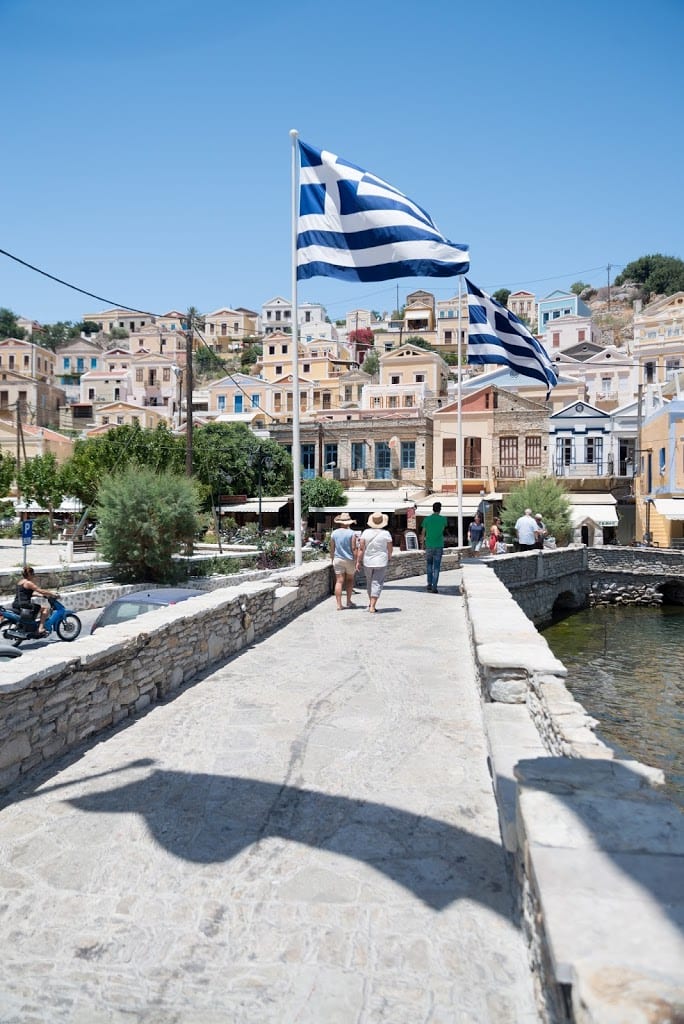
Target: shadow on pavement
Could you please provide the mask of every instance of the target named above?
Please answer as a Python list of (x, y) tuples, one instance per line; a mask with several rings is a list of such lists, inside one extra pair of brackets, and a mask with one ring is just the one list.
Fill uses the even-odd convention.
[(458, 899), (474, 900), (513, 921), (512, 901), (500, 845), (449, 823), (386, 805), (241, 777), (156, 770), (144, 778), (113, 788), (68, 799), (69, 804), (82, 811), (96, 814), (137, 813), (143, 816), (154, 840), (175, 856), (196, 863), (214, 863), (229, 860), (266, 837), (277, 837), (317, 849), (330, 851), (368, 864), (414, 894), (432, 909), (442, 910)]

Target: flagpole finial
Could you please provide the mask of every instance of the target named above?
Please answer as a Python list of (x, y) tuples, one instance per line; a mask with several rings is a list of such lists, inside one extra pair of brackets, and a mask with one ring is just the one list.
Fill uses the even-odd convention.
[(297, 129), (291, 129), (289, 132), (290, 138), (294, 139), (298, 137), (299, 133)]

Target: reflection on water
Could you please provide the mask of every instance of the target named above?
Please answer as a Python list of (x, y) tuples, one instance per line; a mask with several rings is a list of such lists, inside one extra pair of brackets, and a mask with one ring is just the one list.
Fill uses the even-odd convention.
[(587, 609), (571, 615), (544, 630), (544, 635), (553, 652), (568, 668), (567, 685), (573, 695), (599, 723), (597, 734), (606, 742), (637, 760), (664, 769), (671, 795), (684, 807), (684, 606), (664, 606), (660, 608), (611, 607)]

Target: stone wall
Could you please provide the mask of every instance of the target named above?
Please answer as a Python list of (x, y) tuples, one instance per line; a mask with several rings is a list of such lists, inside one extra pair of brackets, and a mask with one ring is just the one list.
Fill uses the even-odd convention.
[(589, 589), (589, 578), (587, 572), (587, 548), (582, 545), (573, 545), (566, 548), (537, 550), (496, 556), (486, 563), (511, 593), (526, 615), (536, 624), (544, 624), (550, 620), (553, 607), (558, 603), (570, 608), (581, 608), (587, 604)]
[[(165, 698), (215, 664), (232, 656), (247, 644), (276, 629), (332, 593), (335, 578), (328, 558), (272, 572), (264, 571), (245, 574), (250, 578), (220, 577), (198, 580), (198, 588), (207, 589), (207, 594), (80, 639), (77, 644), (54, 644), (5, 664), (0, 685), (0, 790), (24, 773), (59, 756), (82, 741), (142, 711), (152, 703)], [(395, 552), (386, 577), (391, 580), (425, 573), (425, 551)], [(131, 588), (110, 588), (80, 593), (81, 602), (110, 600)], [(443, 568), (459, 567), (459, 551), (445, 551)], [(70, 594), (70, 605), (78, 606), (78, 595)]]
[(473, 651), (481, 685), (491, 773), (497, 799), (503, 841), (513, 858), (520, 888), (522, 917), (543, 1018), (549, 1024), (643, 1024), (647, 1021), (684, 1019), (684, 946), (671, 896), (680, 886), (684, 832), (681, 813), (662, 791), (663, 772), (622, 758), (593, 734), (596, 723), (565, 687), (566, 671), (494, 572), (484, 574), (482, 566), (463, 567), (463, 592), (467, 605)]

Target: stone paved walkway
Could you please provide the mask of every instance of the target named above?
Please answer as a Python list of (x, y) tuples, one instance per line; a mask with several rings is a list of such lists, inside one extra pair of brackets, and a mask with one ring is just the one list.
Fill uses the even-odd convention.
[(484, 736), (456, 571), (442, 575), (440, 595), (427, 594), (424, 577), (388, 583), (374, 617), (362, 607), (337, 613), (332, 597), (164, 704), (12, 794), (13, 801), (0, 811), (0, 1023), (5, 1024), (295, 1024), (489, 1024), (533, 1024), (537, 1019), (524, 944), (516, 921), (486, 761)]

